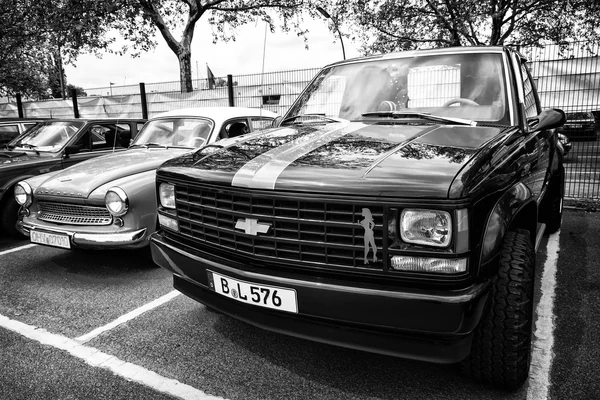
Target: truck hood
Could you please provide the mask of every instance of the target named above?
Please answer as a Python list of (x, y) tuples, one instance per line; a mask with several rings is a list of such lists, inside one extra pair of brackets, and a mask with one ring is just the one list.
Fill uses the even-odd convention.
[(158, 148), (150, 148), (146, 149), (133, 149), (84, 161), (70, 167), (52, 175), (48, 180), (42, 182), (35, 190), (35, 194), (41, 196), (51, 196), (55, 195), (82, 198), (87, 198), (96, 188), (121, 178), (147, 171), (154, 170), (166, 160), (190, 151), (190, 149)]
[(359, 122), (318, 125), (306, 125), (273, 129), (224, 146), (213, 145), (167, 162), (160, 168), (159, 173), (186, 179), (191, 178), (218, 184), (257, 189), (379, 196), (422, 197), (446, 198), (453, 179), (482, 145), (497, 136), (503, 129), (498, 127), (482, 127), (458, 125), (400, 124), (393, 122), (366, 124)]

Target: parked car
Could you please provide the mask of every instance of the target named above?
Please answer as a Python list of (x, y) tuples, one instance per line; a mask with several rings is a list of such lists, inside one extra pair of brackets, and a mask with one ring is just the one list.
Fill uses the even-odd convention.
[(589, 111), (587, 112), (572, 112), (566, 114), (566, 120), (565, 125), (559, 128), (559, 133), (561, 133), (571, 140), (576, 140), (583, 139), (596, 141), (600, 135), (600, 119), (597, 117), (598, 113)]
[(19, 207), (14, 198), (14, 186), (19, 181), (34, 176), (63, 169), (85, 160), (95, 157), (126, 149), (131, 138), (135, 136), (146, 120), (141, 119), (120, 119), (54, 119), (38, 123), (33, 127), (7, 144), (4, 149), (0, 151), (0, 231), (6, 235), (21, 237), (15, 226)]
[(32, 243), (65, 248), (103, 249), (118, 248), (137, 249), (148, 245), (147, 236), (155, 231), (157, 223), (155, 185), (155, 170), (163, 161), (178, 156), (194, 157), (192, 150), (220, 139), (236, 140), (236, 136), (270, 126), (277, 115), (265, 110), (235, 107), (215, 107), (171, 111), (150, 119), (127, 151), (83, 162), (59, 172), (36, 177), (18, 182), (15, 191), (16, 200), (22, 207), (18, 227), (21, 232), (29, 237)]
[(37, 123), (48, 119), (36, 118), (0, 118), (0, 147), (2, 147), (15, 138), (33, 126)]
[(468, 375), (503, 388), (517, 389), (528, 377), (533, 319), (535, 253), (544, 232), (554, 232), (561, 227), (564, 171), (555, 129), (565, 122), (562, 110), (542, 110), (524, 58), (510, 47), (456, 47), (372, 56), (335, 63), (322, 69), (288, 110), (278, 128), (219, 147), (205, 147), (194, 154), (171, 159), (156, 170), (160, 229), (150, 236), (152, 256), (157, 264), (173, 273), (174, 288), (215, 310), (263, 328), (327, 343), (426, 361), (461, 364)]

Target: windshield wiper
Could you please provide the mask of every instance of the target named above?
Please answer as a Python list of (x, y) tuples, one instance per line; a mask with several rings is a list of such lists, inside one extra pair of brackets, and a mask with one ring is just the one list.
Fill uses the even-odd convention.
[(433, 115), (429, 113), (425, 113), (408, 111), (376, 111), (374, 112), (369, 112), (361, 114), (364, 117), (372, 117), (403, 118), (418, 118), (435, 122), (452, 123), (464, 125), (476, 126), (478, 122), (470, 120), (461, 118), (445, 117)]
[(142, 147), (146, 148), (153, 147), (160, 147), (169, 148), (169, 146), (157, 143), (154, 143), (150, 142), (152, 143), (136, 144), (135, 144), (130, 147)]
[(39, 151), (37, 150), (37, 146), (30, 144), (26, 143), (22, 143), (20, 144), (15, 146), (15, 147), (19, 147), (27, 149), (31, 149), (32, 150), (37, 154), (39, 155)]
[(340, 120), (328, 117), (326, 117), (324, 113), (311, 113), (307, 114), (300, 114), (289, 117), (281, 121), (281, 125), (282, 125), (288, 122), (301, 118), (306, 117), (309, 119), (317, 119), (327, 123), (336, 123), (341, 122)]

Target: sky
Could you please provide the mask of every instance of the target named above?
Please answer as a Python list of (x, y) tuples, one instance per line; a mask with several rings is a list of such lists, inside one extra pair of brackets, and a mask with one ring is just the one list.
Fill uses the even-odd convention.
[[(317, 68), (342, 59), (342, 48), (338, 36), (328, 30), (328, 21), (323, 18), (313, 19), (306, 17), (304, 27), (309, 30), (307, 51), (303, 39), (292, 32), (286, 34), (277, 29), (275, 33), (267, 32), (265, 45), (265, 26), (263, 22), (243, 26), (238, 29), (235, 41), (212, 43), (211, 27), (206, 20), (199, 20), (192, 43), (192, 78), (206, 78), (206, 67), (207, 63), (215, 77), (224, 77), (228, 74), (236, 75), (260, 73), (263, 69), (263, 48), (265, 48), (264, 57), (264, 71), (269, 72), (309, 68)], [(113, 83), (113, 88), (128, 85), (136, 85), (140, 82), (151, 83), (179, 81), (179, 66), (177, 58), (167, 45), (161, 35), (157, 32), (158, 46), (152, 51), (142, 54), (138, 59), (130, 56), (118, 56), (106, 53), (100, 58), (90, 54), (80, 55), (75, 66), (65, 65), (65, 71), (68, 83), (87, 89), (104, 88)], [(358, 49), (359, 45), (344, 37), (344, 45), (347, 58), (360, 56)]]

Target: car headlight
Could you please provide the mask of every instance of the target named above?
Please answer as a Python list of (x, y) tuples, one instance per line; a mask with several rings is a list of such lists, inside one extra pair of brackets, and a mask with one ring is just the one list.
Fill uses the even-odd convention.
[(23, 181), (19, 181), (16, 185), (14, 189), (14, 194), (16, 202), (20, 205), (25, 207), (29, 206), (32, 202), (32, 190), (29, 184)]
[(105, 196), (105, 205), (109, 212), (115, 216), (121, 216), (127, 213), (129, 206), (129, 201), (127, 195), (121, 188), (117, 187), (113, 187), (108, 190)]
[(175, 185), (166, 183), (161, 183), (159, 187), (159, 197), (160, 203), (164, 208), (171, 209), (175, 209)]
[(400, 222), (400, 231), (402, 240), (407, 243), (418, 244), (439, 247), (447, 247), (450, 243), (452, 236), (452, 222), (450, 213), (444, 211), (409, 209), (404, 209), (401, 215)]

